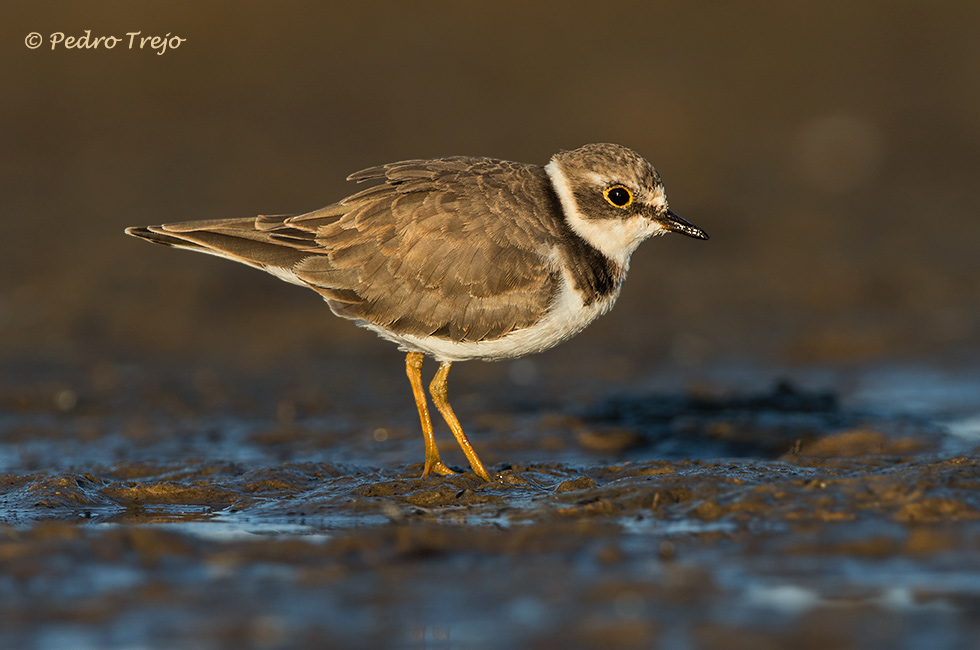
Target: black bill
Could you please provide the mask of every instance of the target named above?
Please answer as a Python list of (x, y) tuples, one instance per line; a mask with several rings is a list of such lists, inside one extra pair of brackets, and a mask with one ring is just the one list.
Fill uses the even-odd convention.
[(664, 215), (657, 219), (657, 220), (665, 230), (680, 233), (695, 238), (705, 240), (710, 239), (704, 231), (683, 219), (669, 210)]

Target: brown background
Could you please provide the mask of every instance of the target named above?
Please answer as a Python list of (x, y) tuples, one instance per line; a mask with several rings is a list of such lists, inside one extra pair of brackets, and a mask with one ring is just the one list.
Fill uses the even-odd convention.
[[(520, 647), (863, 648), (973, 648), (980, 633), (980, 467), (976, 445), (980, 323), (980, 2), (241, 2), (63, 2), (7, 0), (0, 5), (0, 535), (0, 648)], [(671, 235), (641, 246), (617, 308), (571, 342), (529, 360), (453, 367), (452, 404), (496, 482), (485, 483), (470, 472), (421, 480), (422, 440), (401, 357), (388, 342), (332, 316), (316, 295), (240, 265), (147, 244), (122, 235), (126, 225), (313, 210), (346, 195), (348, 172), (403, 158), (469, 154), (545, 163), (556, 150), (609, 140), (633, 147), (659, 167), (674, 210), (712, 235), (707, 243)], [(178, 35), (187, 40), (175, 51), (27, 49), (28, 33), (83, 35)], [(446, 463), (467, 468), (442, 422), (435, 432)]]
[[(626, 377), (658, 362), (698, 368), (727, 358), (791, 364), (839, 364), (907, 358), (974, 358), (980, 336), (980, 192), (980, 7), (972, 2), (932, 4), (911, 2), (747, 3), (404, 3), (236, 2), (11, 2), (3, 10), (0, 176), (0, 358), (195, 357), (231, 363), (298, 358), (339, 345), (382, 351), (387, 345), (333, 317), (314, 295), (243, 267), (144, 244), (121, 235), (123, 227), (179, 220), (307, 211), (332, 202), (352, 190), (343, 177), (365, 166), (407, 158), (469, 153), (544, 164), (555, 151), (594, 141), (615, 141), (635, 148), (659, 167), (675, 211), (710, 232), (710, 243), (669, 236), (640, 247), (618, 309), (562, 350), (619, 355)], [(81, 36), (87, 28), (98, 35), (178, 35), (187, 40), (173, 51), (49, 49), (52, 31)], [(23, 40), (33, 30), (46, 37), (43, 47), (30, 51)]]

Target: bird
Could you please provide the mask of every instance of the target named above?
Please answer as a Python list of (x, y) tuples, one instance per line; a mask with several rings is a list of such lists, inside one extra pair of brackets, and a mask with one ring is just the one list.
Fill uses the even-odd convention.
[(190, 221), (126, 229), (125, 233), (155, 243), (213, 255), (243, 263), (319, 293), (335, 315), (350, 320), (392, 342), (406, 355), (406, 370), (421, 423), (425, 453), (422, 477), (458, 473), (441, 461), (421, 377), (423, 358), (428, 355), (440, 363), (428, 390), (432, 401), (447, 423), (476, 476), (492, 481), (449, 404), (447, 378), (452, 363), (469, 360), (503, 360), (540, 352), (569, 339), (612, 308), (621, 291), (633, 252), (646, 238), (671, 232), (706, 241), (708, 234), (671, 211), (658, 171), (642, 156), (621, 144), (597, 143), (557, 152), (544, 166), (482, 157), (457, 156), (407, 160), (371, 167), (348, 175), (347, 180), (370, 185), (328, 206), (308, 213)]

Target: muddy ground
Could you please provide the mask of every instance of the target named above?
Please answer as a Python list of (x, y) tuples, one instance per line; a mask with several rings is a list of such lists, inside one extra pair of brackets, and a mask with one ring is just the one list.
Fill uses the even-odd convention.
[[(560, 407), (498, 387), (494, 413), (472, 418), (471, 437), (496, 480), (488, 484), (471, 474), (420, 479), (421, 444), (407, 387), (393, 413), (369, 409), (376, 398), (351, 395), (347, 413), (269, 400), (278, 376), (253, 379), (253, 393), (222, 398), (250, 406), (199, 408), (214, 398), (172, 376), (166, 388), (130, 369), (132, 392), (107, 408), (96, 393), (5, 391), (0, 506), (5, 523), (0, 535), (0, 635), (4, 647), (75, 648), (126, 647), (384, 647), (429, 648), (549, 647), (925, 647), (971, 647), (980, 629), (980, 470), (976, 413), (947, 403), (942, 418), (918, 408), (884, 409), (873, 377), (850, 398), (781, 381), (768, 388), (628, 393), (616, 390), (588, 405)], [(443, 457), (465, 462), (444, 429)], [(474, 404), (477, 397), (463, 392), (459, 402)], [(960, 379), (961, 392), (978, 388)]]
[[(980, 194), (980, 44), (978, 3), (671, 3), (399, 3), (91, 2), (6, 3), (0, 33), (0, 220), (0, 648), (58, 650), (117, 648), (784, 648), (975, 648), (980, 634)], [(401, 355), (391, 345), (332, 316), (315, 294), (229, 262), (149, 245), (121, 234), (125, 226), (314, 210), (351, 192), (347, 173), (392, 160), (462, 154), (544, 163), (557, 151), (604, 140), (630, 145), (658, 166), (674, 211), (710, 233), (707, 243), (670, 235), (640, 246), (617, 307), (573, 340), (536, 357), (492, 364), (458, 363), (449, 377), (451, 403), (495, 481), (475, 479), (442, 423), (436, 426), (443, 458), (463, 473), (421, 480), (422, 441)], [(51, 34), (82, 35), (171, 35), (184, 39), (176, 49), (50, 47)]]

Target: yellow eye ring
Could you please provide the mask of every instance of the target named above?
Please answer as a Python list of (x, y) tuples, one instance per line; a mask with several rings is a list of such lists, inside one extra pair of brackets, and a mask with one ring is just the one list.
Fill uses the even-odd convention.
[(632, 193), (629, 189), (622, 185), (613, 185), (605, 190), (603, 194), (605, 199), (613, 206), (619, 208), (625, 208), (632, 204), (634, 198)]

